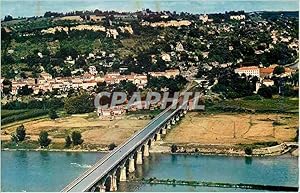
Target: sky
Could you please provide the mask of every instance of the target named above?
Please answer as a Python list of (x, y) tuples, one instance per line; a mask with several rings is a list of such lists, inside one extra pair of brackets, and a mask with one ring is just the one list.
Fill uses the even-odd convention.
[(200, 13), (222, 13), (226, 11), (234, 11), (243, 10), (248, 12), (255, 11), (299, 11), (299, 4), (298, 0), (189, 0), (117, 0), (1, 0), (1, 19), (6, 15), (11, 15), (14, 17), (26, 17), (43, 15), (46, 11), (65, 12), (85, 10), (93, 10), (97, 9), (102, 10), (131, 11), (131, 12), (148, 8), (154, 11), (160, 11), (165, 10), (181, 12)]

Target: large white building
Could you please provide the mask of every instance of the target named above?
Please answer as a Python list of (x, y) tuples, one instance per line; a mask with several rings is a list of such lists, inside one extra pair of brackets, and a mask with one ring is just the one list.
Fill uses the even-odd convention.
[(247, 76), (255, 76), (260, 77), (260, 71), (258, 67), (256, 66), (249, 66), (247, 67), (243, 67), (235, 69), (235, 73), (239, 74), (240, 75), (245, 74)]

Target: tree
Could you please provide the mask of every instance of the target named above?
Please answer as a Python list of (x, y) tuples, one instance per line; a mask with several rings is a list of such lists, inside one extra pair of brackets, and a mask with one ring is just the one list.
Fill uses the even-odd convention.
[(117, 147), (115, 143), (111, 143), (111, 145), (110, 143), (108, 147), (110, 151), (114, 149), (116, 147)]
[(18, 140), (19, 141), (24, 141), (26, 136), (26, 131), (24, 125), (19, 125), (21, 126), (17, 127), (16, 132), (16, 137)]
[(58, 116), (55, 110), (54, 109), (50, 109), (49, 113), (49, 117), (50, 119), (54, 119), (58, 118)]
[(49, 147), (47, 146), (51, 143), (51, 139), (48, 138), (48, 132), (44, 131), (41, 131), (39, 135), (39, 137), (38, 141), (41, 147)]
[(17, 142), (19, 141), (16, 135), (14, 134), (16, 133), (12, 133), (11, 136), (11, 141), (15, 143), (19, 143)]
[(75, 145), (79, 145), (83, 143), (83, 139), (80, 138), (82, 137), (80, 132), (76, 131), (73, 131), (71, 135), (72, 141), (74, 146)]
[(3, 85), (3, 90), (2, 90), (5, 95), (6, 93), (6, 95), (10, 93), (11, 91), (12, 86), (12, 82), (10, 80), (6, 79), (4, 79), (2, 83)]
[(259, 88), (258, 93), (259, 95), (265, 98), (272, 98), (272, 89), (270, 87), (262, 86), (263, 87)]
[(82, 94), (82, 95), (71, 97), (65, 100), (64, 108), (68, 114), (72, 114), (85, 113), (91, 112), (94, 110), (93, 101), (92, 103), (92, 98), (87, 94)]
[(70, 136), (68, 135), (65, 139), (65, 147), (67, 148), (71, 146), (72, 142)]
[(9, 21), (13, 20), (13, 17), (10, 15), (8, 15), (4, 17), (4, 21)]
[(24, 85), (26, 86), (22, 86), (21, 89), (18, 90), (18, 94), (21, 95), (29, 95), (33, 93), (33, 89), (28, 87), (28, 85)]
[(246, 147), (244, 150), (246, 155), (252, 155), (252, 148), (250, 147)]
[(178, 149), (177, 145), (173, 144), (171, 147), (171, 151), (172, 153), (176, 153)]
[(273, 71), (273, 73), (279, 75), (285, 72), (285, 71), (284, 67), (280, 66), (276, 66)]

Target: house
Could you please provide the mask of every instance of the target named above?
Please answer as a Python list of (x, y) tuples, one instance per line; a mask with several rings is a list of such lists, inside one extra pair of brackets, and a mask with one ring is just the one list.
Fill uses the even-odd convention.
[(180, 71), (177, 69), (169, 69), (171, 70), (166, 70), (164, 74), (166, 74), (164, 76), (168, 78), (174, 77), (173, 78), (180, 74)]
[(171, 58), (169, 54), (165, 53), (164, 52), (161, 56), (162, 60), (169, 62), (171, 61)]
[(179, 42), (177, 42), (175, 50), (178, 52), (180, 52), (184, 51), (183, 45)]
[(99, 73), (98, 72), (95, 66), (89, 66), (89, 72), (91, 75), (95, 75)]
[(199, 20), (203, 21), (202, 22), (202, 23), (211, 22), (213, 21), (213, 19), (209, 19), (208, 15), (204, 14), (205, 15), (200, 15), (199, 18)]
[(99, 107), (97, 110), (97, 115), (100, 117), (107, 117), (118, 116), (122, 115), (126, 113), (126, 110), (125, 110), (123, 105), (119, 105), (121, 106), (116, 106), (108, 108), (102, 109), (104, 108)]
[(96, 86), (97, 86), (97, 82), (94, 80), (91, 80), (87, 81), (83, 81), (82, 85), (81, 83), (82, 88), (86, 90), (90, 88), (92, 88)]
[(264, 79), (262, 82), (263, 85), (268, 86), (266, 87), (273, 86), (274, 85), (274, 81), (270, 79)]
[(45, 72), (41, 72), (40, 75), (40, 77), (45, 78), (43, 79), (48, 80), (52, 79), (52, 75), (50, 75), (50, 74)]
[(260, 68), (260, 76), (262, 79), (266, 78), (270, 78), (273, 74), (274, 68), (270, 67), (265, 67), (267, 68)]
[(230, 18), (232, 20), (244, 20), (246, 18), (245, 15), (231, 15)]
[(247, 76), (255, 76), (260, 77), (260, 69), (256, 66), (246, 66), (248, 67), (244, 67), (238, 68), (234, 70), (235, 72), (236, 73), (240, 75), (245, 74)]

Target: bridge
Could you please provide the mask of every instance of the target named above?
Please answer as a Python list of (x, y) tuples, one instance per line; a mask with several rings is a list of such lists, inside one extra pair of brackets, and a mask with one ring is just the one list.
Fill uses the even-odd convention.
[(90, 192), (98, 191), (102, 192), (109, 191), (117, 191), (117, 183), (121, 181), (126, 181), (129, 174), (134, 172), (137, 165), (143, 164), (143, 159), (149, 156), (149, 149), (154, 141), (158, 141), (161, 140), (161, 135), (165, 135), (167, 131), (171, 129), (171, 125), (174, 125), (187, 111), (188, 107), (187, 102), (180, 105), (176, 108), (173, 107), (178, 104), (173, 104), (167, 108), (153, 119), (141, 130), (136, 133), (130, 138), (101, 159), (96, 164), (81, 175), (63, 189), (62, 192), (77, 192), (92, 191)]

